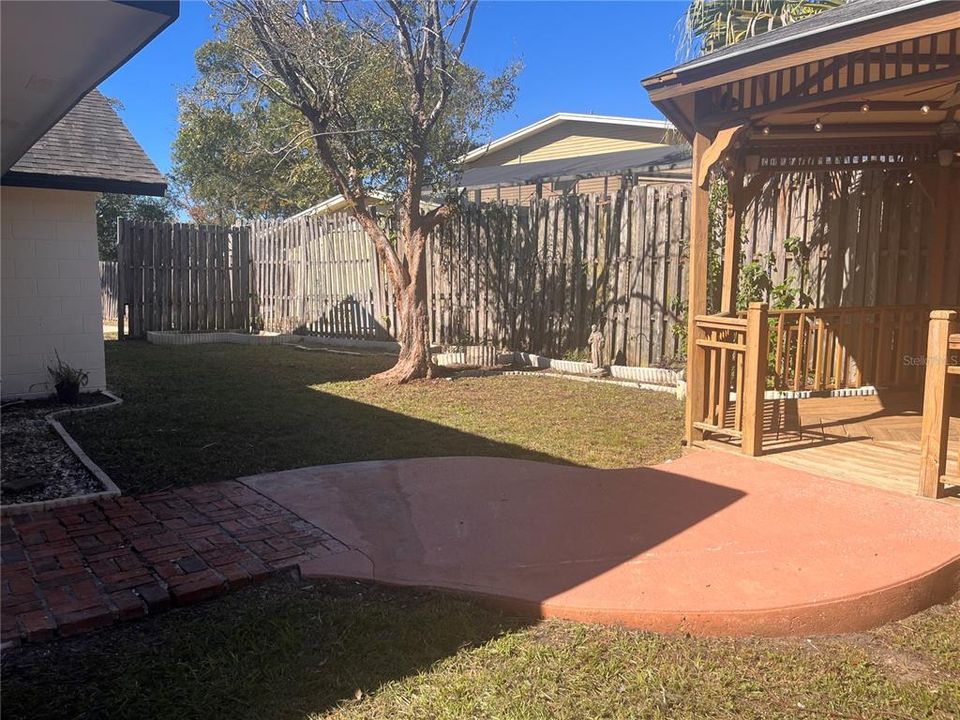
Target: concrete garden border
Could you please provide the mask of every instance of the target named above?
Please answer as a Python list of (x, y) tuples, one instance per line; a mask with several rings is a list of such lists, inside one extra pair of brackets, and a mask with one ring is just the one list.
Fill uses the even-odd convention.
[[(623, 381), (644, 386), (650, 385), (650, 389), (668, 388), (671, 392), (676, 389), (679, 381), (683, 379), (683, 373), (665, 368), (612, 365), (608, 367), (610, 379)], [(543, 369), (551, 369), (563, 373), (575, 375), (592, 376), (594, 372), (592, 364), (588, 362), (561, 360), (526, 352), (515, 352), (514, 356), (517, 364)]]
[[(610, 366), (608, 376), (602, 378), (596, 377), (591, 363), (556, 359), (532, 353), (520, 351), (506, 351), (498, 354), (498, 362), (504, 365), (512, 364), (542, 370), (555, 370), (551, 377), (565, 377), (579, 380), (598, 381), (632, 387), (673, 393), (677, 391), (683, 376), (681, 372), (656, 367)], [(466, 351), (434, 354), (434, 361), (440, 366), (461, 365), (466, 364)]]
[(83, 450), (62, 425), (57, 418), (70, 414), (90, 412), (115, 407), (122, 403), (122, 399), (107, 390), (100, 390), (99, 393), (109, 398), (110, 402), (91, 406), (75, 408), (66, 408), (46, 414), (43, 418), (60, 437), (85, 468), (94, 476), (104, 489), (97, 492), (39, 501), (0, 505), (0, 516), (21, 514), (49, 510), (57, 508), (81, 504), (98, 499), (121, 496), (122, 492), (112, 480)]

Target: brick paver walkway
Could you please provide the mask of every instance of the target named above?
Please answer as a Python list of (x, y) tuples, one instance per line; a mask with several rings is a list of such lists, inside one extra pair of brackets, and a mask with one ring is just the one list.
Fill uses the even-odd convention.
[(38, 513), (10, 516), (2, 518), (0, 569), (0, 607), (3, 644), (67, 636), (165, 610), (172, 605), (186, 605), (226, 592), (306, 560), (347, 549), (333, 537), (244, 485), (231, 481), (151, 493), (137, 497), (122, 497)]

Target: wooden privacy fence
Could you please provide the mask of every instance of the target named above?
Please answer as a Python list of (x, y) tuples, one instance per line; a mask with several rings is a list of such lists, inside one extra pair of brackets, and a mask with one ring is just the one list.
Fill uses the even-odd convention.
[[(464, 204), (461, 214), (432, 235), (427, 254), (431, 342), (446, 345), (490, 344), (558, 357), (584, 348), (593, 322), (603, 329), (608, 362), (655, 366), (682, 355), (683, 334), (676, 331), (686, 293), (687, 188), (680, 184), (637, 184), (608, 196), (574, 195), (534, 201), (528, 205)], [(802, 280), (814, 307), (879, 306), (919, 306), (926, 302), (926, 284), (921, 282), (931, 237), (927, 198), (905, 173), (864, 172), (854, 177), (828, 177), (820, 183), (800, 176), (766, 189), (746, 211), (744, 249), (747, 262), (763, 256), (772, 284)], [(253, 244), (256, 301), (266, 330), (289, 330), (299, 326), (317, 334), (354, 337), (390, 337), (396, 326), (396, 312), (386, 275), (371, 245), (353, 219), (343, 215), (255, 225)], [(960, 283), (947, 289), (949, 305), (960, 301)], [(793, 235), (807, 251), (802, 257), (788, 249)], [(947, 256), (948, 268), (960, 274), (960, 254)], [(832, 317), (824, 316), (824, 337), (838, 327)], [(840, 332), (847, 334), (858, 319), (848, 315)], [(953, 229), (960, 233), (960, 218), (953, 217)]]
[(151, 330), (204, 331), (231, 329), (247, 330), (250, 326), (249, 299), (249, 228), (143, 222), (130, 222), (120, 219), (118, 225), (118, 327), (120, 339), (126, 335), (139, 337)]
[[(858, 173), (822, 174), (817, 182), (807, 176), (784, 176), (781, 186), (769, 185), (746, 209), (743, 223), (746, 235), (742, 243), (746, 262), (762, 256), (770, 259), (770, 278), (774, 284), (803, 275), (811, 306), (821, 308), (927, 305), (928, 299), (927, 275), (931, 240), (935, 235), (931, 200), (906, 171), (865, 170)], [(960, 245), (953, 243), (947, 251), (945, 278), (960, 277)], [(943, 301), (947, 306), (960, 305), (960, 283), (945, 284)], [(808, 250), (806, 261), (787, 249), (787, 239), (795, 235)], [(949, 221), (949, 233), (960, 236), (960, 203), (955, 203)]]
[(281, 221), (261, 221), (252, 225), (251, 252), (252, 323), (255, 329), (279, 332), (299, 332), (338, 337), (389, 340), (391, 332), (385, 309), (388, 303), (386, 288), (372, 243), (353, 218), (343, 213)]
[[(459, 215), (432, 234), (427, 250), (427, 281), (431, 342), (446, 345), (488, 345), (559, 357), (584, 348), (593, 323), (603, 330), (608, 363), (657, 366), (681, 356), (684, 332), (678, 332), (686, 296), (687, 186), (671, 182), (626, 186), (610, 196), (573, 195), (536, 200), (528, 205), (464, 204)], [(204, 330), (229, 328), (308, 333), (335, 337), (389, 339), (397, 327), (396, 307), (386, 273), (365, 233), (348, 214), (336, 214), (257, 223), (245, 228), (127, 223), (121, 224), (121, 307), (135, 336), (151, 329)], [(927, 302), (924, 276), (931, 235), (929, 201), (905, 173), (868, 171), (819, 183), (800, 177), (764, 190), (745, 212), (744, 261), (761, 258), (773, 284), (802, 277), (814, 308), (922, 306)], [(779, 385), (837, 385), (836, 374), (813, 377), (817, 354), (809, 354), (811, 340), (835, 333), (856, 337), (864, 326), (870, 340), (889, 330), (869, 327), (879, 309), (862, 316), (805, 310), (802, 324), (787, 314), (783, 328), (798, 339), (782, 341)], [(960, 254), (953, 249), (946, 257), (947, 277), (960, 277)], [(945, 305), (960, 304), (960, 283), (947, 284)], [(841, 357), (840, 388), (851, 384), (848, 360)], [(797, 341), (803, 343), (801, 363), (807, 372), (796, 371)], [(960, 232), (960, 202), (952, 219), (951, 232)], [(805, 253), (794, 253), (790, 237), (798, 237)], [(914, 333), (909, 349), (922, 342), (921, 333)], [(820, 369), (837, 368), (835, 355)]]
[(116, 261), (99, 261), (100, 281), (100, 291), (102, 314), (104, 320), (116, 320), (118, 308), (118, 269)]
[(607, 198), (595, 195), (576, 195), (539, 200), (527, 206), (507, 205), (469, 206), (435, 235), (428, 251), (428, 286), (431, 302), (430, 324), (433, 342), (448, 344), (490, 344), (557, 357), (585, 347), (593, 323), (604, 331), (607, 361), (632, 365), (655, 364), (677, 355), (680, 338), (671, 329), (679, 321), (677, 300), (683, 297), (687, 189), (677, 183), (628, 187)]
[[(622, 364), (650, 364), (675, 355), (679, 344), (671, 326), (678, 320), (674, 300), (683, 294), (683, 239), (687, 190), (678, 184), (636, 186), (607, 199), (596, 196), (569, 196), (537, 201), (528, 206), (465, 204), (458, 216), (432, 235), (427, 250), (427, 280), (431, 342), (446, 345), (488, 345), (557, 356), (584, 347), (593, 322), (605, 330), (607, 359)], [(288, 332), (298, 328), (318, 335), (388, 339), (397, 326), (397, 311), (387, 275), (369, 239), (353, 219), (343, 214), (254, 224), (251, 243), (254, 324), (266, 330)]]

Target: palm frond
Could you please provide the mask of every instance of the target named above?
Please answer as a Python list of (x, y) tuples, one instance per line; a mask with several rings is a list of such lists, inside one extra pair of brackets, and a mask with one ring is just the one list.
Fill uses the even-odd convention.
[(845, 3), (847, 0), (692, 0), (680, 22), (681, 38), (677, 54), (682, 60), (717, 50), (745, 39), (807, 18)]

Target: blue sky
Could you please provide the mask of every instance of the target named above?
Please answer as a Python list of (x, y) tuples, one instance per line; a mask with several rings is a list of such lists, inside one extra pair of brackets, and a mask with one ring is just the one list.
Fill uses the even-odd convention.
[[(493, 124), (493, 138), (560, 111), (659, 118), (639, 83), (642, 78), (675, 63), (676, 23), (685, 8), (685, 2), (651, 1), (617, 2), (520, 2), (481, 0), (466, 54), (468, 61), (492, 73), (514, 58), (524, 62), (516, 105)], [(179, 19), (100, 86), (104, 93), (123, 101), (122, 118), (163, 173), (170, 169), (170, 146), (177, 132), (177, 89), (189, 84), (195, 72), (194, 51), (212, 35), (208, 6), (203, 2), (183, 0)]]

